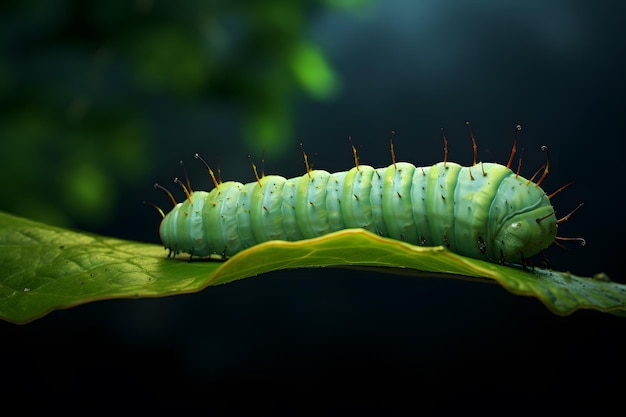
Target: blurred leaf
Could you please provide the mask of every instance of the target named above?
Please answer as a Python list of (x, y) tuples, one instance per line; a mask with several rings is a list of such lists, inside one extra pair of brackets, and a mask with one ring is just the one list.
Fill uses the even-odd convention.
[(176, 93), (197, 93), (202, 91), (210, 76), (210, 54), (202, 47), (201, 38), (188, 31), (181, 25), (172, 25), (154, 24), (149, 26), (142, 26), (128, 35), (124, 42), (127, 50), (127, 54), (132, 63), (137, 83), (148, 90), (159, 91), (168, 91)]
[(308, 43), (301, 43), (298, 47), (292, 59), (291, 64), (296, 78), (304, 89), (313, 96), (319, 99), (325, 99), (330, 97), (336, 92), (337, 86), (337, 80), (335, 75), (329, 64), (326, 61), (321, 51), (313, 45)]
[(370, 0), (325, 0), (326, 3), (332, 7), (337, 7), (349, 9), (364, 8), (362, 7), (370, 6), (373, 2)]
[(291, 127), (291, 115), (288, 109), (283, 108), (279, 102), (262, 107), (255, 107), (248, 116), (246, 123), (245, 131), (246, 149), (254, 155), (259, 155), (265, 152), (275, 155), (279, 155), (285, 151), (286, 147), (282, 139), (287, 135)]
[(79, 220), (88, 220), (92, 218), (99, 218), (105, 225), (109, 218), (109, 214), (116, 202), (116, 197), (115, 188), (111, 181), (111, 177), (97, 166), (85, 160), (68, 164), (63, 170), (60, 177), (61, 181), (66, 185), (63, 189), (63, 194), (65, 205), (72, 215), (72, 218)]
[(536, 297), (556, 314), (567, 315), (582, 307), (622, 315), (626, 315), (626, 285), (612, 282), (605, 276), (594, 278), (579, 277), (569, 273), (535, 269), (531, 272), (459, 256), (441, 247), (419, 247), (378, 236), (361, 229), (349, 229), (313, 239), (296, 242), (273, 241), (255, 246), (239, 253), (226, 262), (166, 258), (162, 246), (121, 240), (65, 230), (6, 214), (0, 213), (0, 318), (16, 323), (27, 323), (56, 309), (65, 308), (97, 300), (116, 298), (165, 296), (199, 291), (208, 286), (222, 284), (276, 270), (309, 267), (336, 267), (340, 266), (390, 268), (418, 275), (428, 272), (454, 277), (470, 277), (494, 280), (514, 294)]
[[(265, 150), (277, 158), (294, 144), (292, 104), (299, 91), (314, 99), (329, 98), (335, 90), (338, 78), (319, 47), (309, 40), (308, 29), (316, 15), (336, 8), (356, 10), (363, 2), (352, 0), (294, 0), (186, 2), (124, 1), (60, 2), (5, 0), (0, 7), (0, 138), (0, 175), (9, 178), (0, 201), (0, 209), (64, 226), (75, 226), (93, 230), (128, 221), (115, 207), (137, 184), (153, 182), (149, 172), (156, 162), (154, 152), (170, 147), (172, 138), (184, 133), (190, 143), (210, 129), (220, 130), (222, 121), (228, 120), (233, 143), (246, 142), (247, 151), (257, 155)], [(207, 114), (207, 118), (191, 117), (193, 124), (179, 128), (186, 115)], [(208, 113), (219, 107), (225, 118)]]

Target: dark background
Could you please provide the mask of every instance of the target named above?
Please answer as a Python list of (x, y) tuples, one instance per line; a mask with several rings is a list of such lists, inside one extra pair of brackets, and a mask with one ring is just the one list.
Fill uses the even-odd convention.
[[(528, 177), (546, 161), (540, 145), (549, 146), (550, 172), (543, 186), (548, 193), (573, 180), (574, 184), (552, 200), (560, 217), (584, 202), (585, 206), (559, 228), (559, 235), (585, 237), (587, 246), (551, 247), (545, 252), (555, 269), (587, 276), (603, 271), (616, 281), (626, 282), (620, 250), (625, 233), (620, 173), (623, 157), (625, 8), (622, 2), (542, 1), (273, 1), (260, 2), (42, 1), (4, 2), (0, 9), (0, 170), (4, 180), (0, 209), (52, 224), (140, 241), (158, 242), (159, 215), (143, 199), (169, 208), (166, 196), (151, 187), (155, 180), (178, 192), (171, 179), (182, 174), (179, 160), (184, 160), (195, 189), (210, 188), (210, 180), (192, 154), (199, 152), (229, 180), (253, 181), (248, 155), (267, 172), (292, 177), (304, 173), (300, 142), (317, 169), (345, 170), (353, 165), (348, 136), (358, 148), (362, 164), (389, 165), (388, 140), (392, 129), (397, 158), (425, 166), (443, 159), (440, 127), (446, 128), (451, 160), (468, 165), (473, 155), (464, 121), (472, 122), (481, 161), (507, 162), (516, 123), (524, 125), (518, 148), (524, 147), (522, 174)], [(564, 318), (554, 315), (536, 299), (511, 295), (498, 286), (461, 280), (403, 276), (341, 269), (282, 271), (186, 295), (159, 299), (102, 301), (60, 311), (23, 326), (0, 322), (3, 399), (23, 411), (85, 414), (130, 411), (202, 412), (209, 415), (344, 414), (372, 410), (385, 415), (439, 414), (465, 412), (509, 414), (607, 413), (619, 403), (624, 387), (625, 319), (593, 311), (580, 311)]]

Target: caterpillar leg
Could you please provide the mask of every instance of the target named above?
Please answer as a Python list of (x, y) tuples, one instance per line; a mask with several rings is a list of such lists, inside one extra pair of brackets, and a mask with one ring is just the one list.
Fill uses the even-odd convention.
[(203, 257), (195, 256), (194, 258), (194, 256), (190, 254), (188, 259), (187, 260), (188, 263), (191, 263), (192, 261), (197, 262), (224, 262), (226, 261), (230, 258), (224, 254), (226, 253), (219, 254), (215, 253), (207, 256), (201, 256)]

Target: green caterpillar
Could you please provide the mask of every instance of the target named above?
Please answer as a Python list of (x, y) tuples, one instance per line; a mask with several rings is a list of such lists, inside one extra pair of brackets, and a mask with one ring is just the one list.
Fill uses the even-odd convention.
[(277, 175), (257, 176), (257, 181), (246, 184), (231, 181), (218, 183), (212, 191), (186, 191), (187, 200), (177, 204), (163, 219), (160, 226), (160, 235), (165, 247), (175, 254), (182, 252), (201, 257), (216, 254), (225, 258), (253, 245), (272, 240), (295, 241), (317, 237), (342, 229), (363, 228), (379, 235), (422, 246), (442, 245), (461, 255), (502, 263), (524, 262), (555, 242), (558, 223), (550, 198), (539, 185), (543, 177), (536, 183), (522, 177), (507, 167), (496, 163), (479, 163), (469, 167), (446, 161), (446, 156), (443, 161), (428, 167), (418, 167), (406, 162), (395, 162), (383, 169), (359, 164), (355, 154), (356, 166), (348, 171), (332, 173), (307, 168), (306, 175), (289, 179)]

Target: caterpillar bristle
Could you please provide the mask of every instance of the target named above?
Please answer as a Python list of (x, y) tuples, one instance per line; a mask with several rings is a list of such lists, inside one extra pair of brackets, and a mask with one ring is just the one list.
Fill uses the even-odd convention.
[(357, 150), (353, 143), (352, 144), (351, 136), (349, 136), (348, 139), (349, 143), (350, 143), (353, 154), (354, 163), (356, 168), (360, 171), (359, 164), (359, 159), (357, 154)]
[(539, 223), (553, 216), (555, 213), (553, 210), (551, 213), (542, 217), (538, 218), (535, 219), (536, 223)]
[(197, 160), (198, 159), (204, 164), (208, 171), (211, 177), (216, 189), (220, 188), (219, 187), (219, 183), (216, 178), (213, 171), (212, 170), (206, 161), (197, 153), (195, 153), (194, 156)]
[(305, 164), (306, 168), (306, 172), (309, 178), (312, 179), (311, 175), (311, 171), (312, 171), (308, 161), (308, 157), (305, 151), (304, 150), (303, 145), (304, 144), (300, 143), (300, 147), (301, 147)]
[(584, 205), (584, 203), (581, 203), (569, 213), (565, 216), (559, 219), (557, 219), (556, 223), (559, 224), (563, 222), (568, 220), (574, 213)]
[(547, 196), (549, 198), (547, 199), (552, 199), (555, 195), (561, 192), (574, 183), (572, 182), (574, 181), (570, 182), (561, 187)]
[(390, 149), (393, 167), (396, 168), (396, 159), (394, 150), (393, 137), (395, 133), (395, 131), (393, 130), (391, 130), (390, 135)]
[(444, 147), (444, 152), (443, 165), (445, 169), (446, 167), (448, 155), (448, 142), (445, 133), (444, 129), (442, 126), (441, 131), (443, 139)]
[(585, 246), (587, 241), (583, 238), (577, 237), (565, 237), (557, 236), (555, 237), (555, 241), (554, 243), (561, 247), (565, 248), (564, 246), (558, 243), (558, 241), (574, 241), (579, 242), (581, 246)]
[(549, 171), (549, 162), (550, 164), (549, 158), (548, 147), (544, 145), (542, 147), (541, 145), (541, 150), (546, 152), (546, 160), (545, 169), (542, 175), (538, 181), (535, 184), (536, 187), (539, 187), (546, 177)]
[(190, 193), (194, 193), (193, 192), (190, 182), (187, 172), (186, 168), (183, 161), (181, 160), (180, 159), (180, 164), (183, 168), (185, 179), (185, 183), (186, 181), (187, 188)]
[(257, 167), (253, 161), (252, 160), (251, 155), (248, 155), (248, 158), (251, 164), (255, 177), (257, 184), (258, 182), (259, 187), (262, 187), (258, 173), (257, 168)]
[(223, 182), (221, 175), (221, 169), (219, 161), (219, 158), (217, 158), (216, 161), (217, 166), (216, 170), (217, 174), (217, 182), (218, 184), (222, 184)]
[(163, 210), (155, 204), (151, 202), (145, 201), (144, 199), (143, 204), (145, 204), (150, 205), (154, 207), (160, 214), (163, 217), (161, 218), (165, 218), (165, 214)]
[(477, 144), (473, 133), (469, 121), (466, 121), (466, 126), (469, 132), (471, 138), (473, 150), (473, 162), (472, 166), (475, 166), (477, 163)]
[(173, 203), (174, 207), (175, 206), (178, 204), (171, 192), (169, 190), (157, 183), (155, 183), (154, 186), (155, 189), (160, 189), (166, 192), (169, 197)]
[(527, 180), (526, 186), (528, 186), (533, 182), (535, 178), (539, 173), (540, 172), (545, 168), (545, 164), (544, 164), (534, 173), (528, 181)]
[(180, 185), (184, 192), (189, 203), (192, 203), (191, 196), (190, 192), (189, 191), (185, 185), (176, 177), (174, 180), (174, 183), (176, 183)]
[[(516, 178), (518, 178), (520, 174), (521, 169), (522, 159), (524, 151), (524, 148), (522, 147), (519, 160), (518, 159), (518, 164), (516, 172)], [(507, 167), (508, 169), (508, 166)]]
[[(507, 163), (505, 167), (510, 168), (511, 165), (513, 160), (514, 154), (516, 153), (516, 149), (517, 139), (518, 132), (522, 130), (522, 126), (518, 123), (515, 127), (514, 136), (513, 147), (512, 145), (511, 151), (508, 162)], [(517, 165), (521, 165), (521, 159), (520, 157), (520, 163)], [(519, 166), (518, 168), (518, 174), (519, 172)]]

